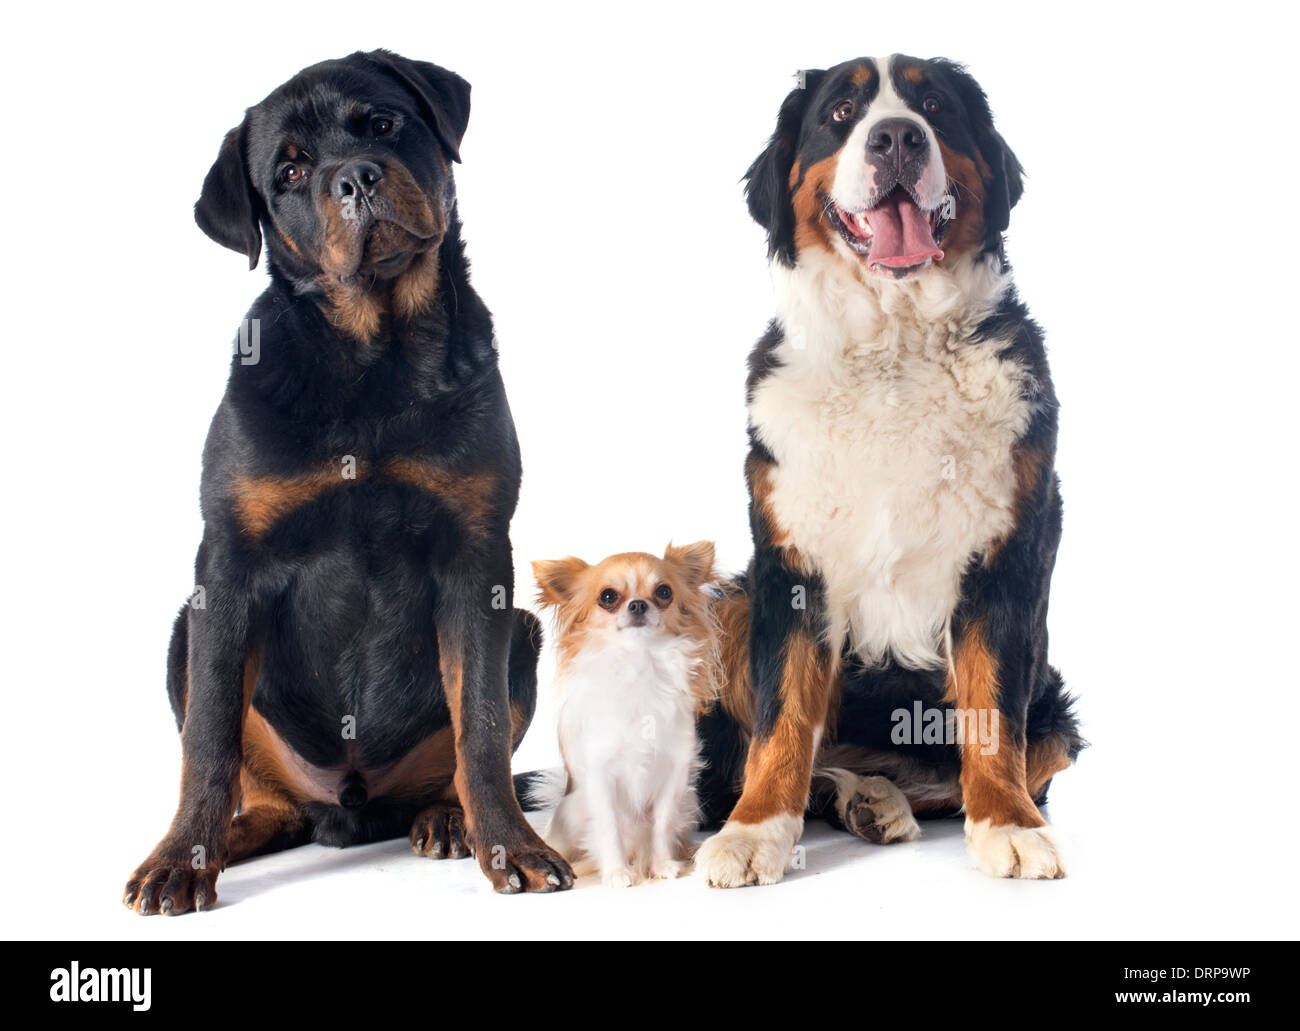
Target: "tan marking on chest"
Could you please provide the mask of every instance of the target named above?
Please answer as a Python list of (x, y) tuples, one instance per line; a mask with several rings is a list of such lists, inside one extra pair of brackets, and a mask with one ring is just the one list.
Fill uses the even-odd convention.
[[(290, 477), (256, 476), (236, 476), (233, 485), (233, 504), (237, 521), (246, 535), (259, 540), (290, 513), (316, 500), (329, 491), (355, 481), (345, 477), (345, 465), (341, 460), (310, 472)], [(362, 475), (358, 467), (355, 476)]]
[(450, 510), (455, 513), (465, 527), (473, 533), (480, 534), (484, 532), (495, 505), (497, 478), (487, 471), (465, 473), (451, 470), (424, 459), (409, 457), (400, 457), (387, 462), (382, 469), (384, 476), (435, 495)]
[(235, 476), (232, 489), (234, 514), (243, 533), (255, 540), (260, 540), (288, 515), (316, 501), (334, 489), (353, 485), (366, 480), (395, 482), (435, 495), (471, 532), (480, 533), (485, 527), (495, 504), (496, 478), (488, 472), (459, 473), (422, 458), (402, 456), (386, 460), (377, 470), (363, 459), (340, 459), (310, 472), (290, 477), (256, 476)]

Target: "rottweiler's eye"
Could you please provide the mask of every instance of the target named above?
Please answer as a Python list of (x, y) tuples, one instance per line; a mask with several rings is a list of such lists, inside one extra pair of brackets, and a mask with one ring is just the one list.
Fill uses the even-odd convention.
[(391, 119), (379, 117), (372, 120), (371, 125), (371, 131), (377, 136), (382, 136), (391, 132), (394, 127), (394, 123)]
[(599, 602), (603, 608), (611, 609), (615, 607), (619, 600), (620, 596), (618, 592), (611, 588), (606, 588), (599, 594)]
[(666, 603), (671, 601), (673, 596), (673, 591), (667, 583), (658, 585), (654, 592), (654, 596), (657, 601)]
[(940, 98), (934, 94), (929, 94), (924, 98), (922, 106), (925, 113), (930, 114), (938, 113), (942, 108), (942, 103)]
[(833, 110), (832, 115), (835, 121), (840, 122), (846, 121), (852, 117), (855, 109), (854, 105), (851, 101), (845, 100), (836, 105)]
[(281, 170), (281, 178), (285, 183), (292, 184), (299, 182), (306, 176), (306, 171), (299, 166), (292, 164), (288, 164)]

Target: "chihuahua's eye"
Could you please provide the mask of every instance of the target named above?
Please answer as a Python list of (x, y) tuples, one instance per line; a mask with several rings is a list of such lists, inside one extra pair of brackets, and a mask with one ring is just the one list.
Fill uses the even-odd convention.
[(854, 104), (850, 101), (845, 100), (836, 105), (833, 111), (833, 117), (835, 121), (840, 122), (846, 121), (852, 117), (855, 109)]
[(393, 121), (388, 118), (380, 117), (372, 120), (371, 125), (371, 131), (377, 136), (382, 136), (391, 132), (394, 127)]
[(289, 163), (281, 170), (281, 180), (287, 184), (294, 184), (303, 180), (306, 176), (306, 170), (295, 164)]
[(658, 585), (654, 592), (654, 597), (657, 602), (664, 604), (671, 602), (673, 595), (673, 591), (667, 583)]
[(599, 594), (599, 602), (602, 607), (608, 609), (614, 609), (617, 605), (620, 599), (619, 593), (615, 590), (611, 588), (606, 588)]

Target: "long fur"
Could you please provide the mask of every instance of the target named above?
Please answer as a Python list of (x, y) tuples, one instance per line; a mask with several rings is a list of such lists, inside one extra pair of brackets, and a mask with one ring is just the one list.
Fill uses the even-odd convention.
[[(559, 739), (565, 766), (564, 790), (545, 837), (574, 864), (578, 873), (598, 871), (607, 886), (627, 886), (648, 878), (672, 878), (687, 870), (690, 834), (699, 824), (695, 785), (701, 766), (695, 726), (698, 712), (711, 702), (717, 683), (716, 630), (700, 578), (712, 576), (712, 546), (693, 545), (694, 564), (685, 555), (692, 549), (671, 549), (663, 560), (637, 553), (611, 557), (594, 568), (573, 559), (534, 564), (542, 587), (542, 601), (554, 610), (559, 661), (554, 689), (559, 701)], [(629, 605), (648, 603), (650, 625), (632, 625)], [(668, 584), (673, 597), (660, 608), (651, 601), (662, 584)], [(619, 595), (617, 604), (601, 603), (610, 590)]]

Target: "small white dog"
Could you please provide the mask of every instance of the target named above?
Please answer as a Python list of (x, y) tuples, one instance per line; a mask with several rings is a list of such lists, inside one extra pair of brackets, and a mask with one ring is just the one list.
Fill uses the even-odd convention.
[(662, 559), (642, 552), (614, 555), (594, 566), (575, 558), (533, 563), (542, 603), (554, 612), (557, 635), (556, 689), (560, 701), (559, 738), (566, 774), (565, 789), (545, 837), (582, 874), (598, 870), (605, 885), (626, 887), (646, 878), (675, 878), (689, 868), (689, 836), (699, 823), (694, 785), (700, 764), (695, 728), (696, 713), (714, 697), (716, 677), (715, 635), (704, 585), (713, 579), (714, 545), (708, 541), (677, 548), (670, 544)]

